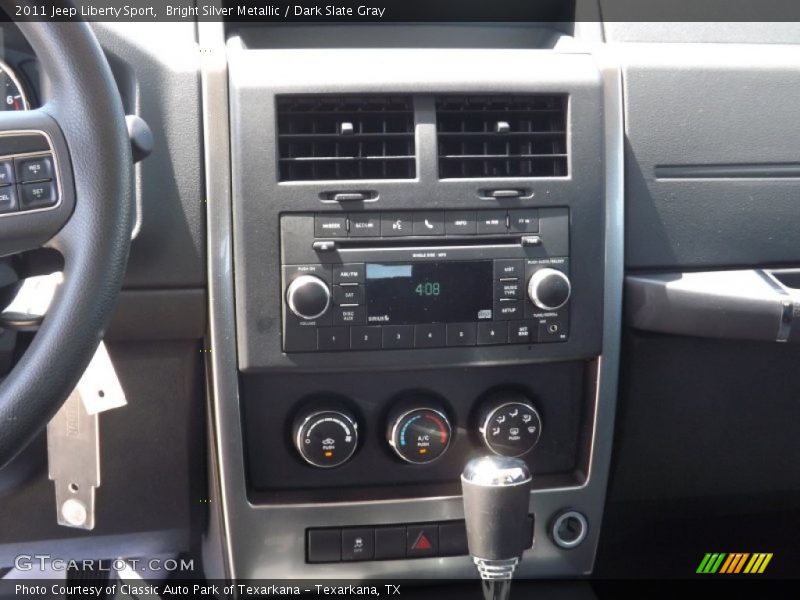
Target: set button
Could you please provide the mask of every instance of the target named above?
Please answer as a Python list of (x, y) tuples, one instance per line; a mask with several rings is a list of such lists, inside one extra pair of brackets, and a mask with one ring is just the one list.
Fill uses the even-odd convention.
[(55, 178), (53, 159), (51, 155), (40, 155), (29, 157), (11, 158), (0, 160), (0, 213), (10, 213), (19, 211), (40, 209), (55, 206), (58, 201), (58, 190)]

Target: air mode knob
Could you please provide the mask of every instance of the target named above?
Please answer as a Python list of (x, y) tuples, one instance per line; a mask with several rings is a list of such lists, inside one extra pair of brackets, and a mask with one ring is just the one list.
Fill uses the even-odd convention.
[(305, 320), (313, 320), (319, 318), (328, 310), (331, 300), (331, 294), (328, 285), (318, 277), (310, 275), (302, 275), (293, 280), (288, 287), (286, 298), (289, 309), (298, 317)]
[(491, 394), (486, 400), (479, 415), (479, 432), (486, 446), (495, 454), (508, 457), (518, 457), (529, 453), (541, 438), (542, 423), (539, 413), (525, 394), (514, 390), (502, 390)]
[(530, 300), (539, 308), (543, 310), (555, 310), (565, 305), (570, 298), (571, 290), (571, 286), (569, 278), (561, 271), (551, 268), (542, 268), (533, 273), (529, 281), (527, 290)]

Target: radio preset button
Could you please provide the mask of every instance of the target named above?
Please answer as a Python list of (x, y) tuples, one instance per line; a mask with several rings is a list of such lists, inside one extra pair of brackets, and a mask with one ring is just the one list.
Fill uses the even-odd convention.
[(344, 285), (335, 285), (333, 288), (333, 293), (334, 303), (339, 306), (348, 305), (358, 306), (364, 303), (364, 287), (359, 284), (346, 284)]
[(514, 280), (509, 279), (507, 280), (502, 280), (495, 283), (495, 298), (499, 300), (518, 300), (522, 299), (522, 285), (519, 280), (514, 279)]
[(445, 324), (421, 324), (415, 326), (415, 347), (419, 348), (432, 347), (440, 347), (445, 346), (446, 336)]
[(524, 271), (524, 259), (498, 259), (494, 261), (494, 278), (499, 280), (506, 279), (519, 279), (523, 277)]
[(350, 331), (350, 343), (351, 349), (356, 350), (378, 349), (381, 348), (381, 326), (359, 326), (357, 327), (352, 327)]
[(381, 235), (385, 237), (391, 237), (408, 236), (412, 235), (413, 226), (413, 222), (411, 213), (384, 213), (381, 217)]
[(364, 263), (353, 263), (349, 264), (334, 266), (333, 271), (333, 283), (364, 283), (365, 279), (364, 267)]
[(509, 223), (509, 231), (516, 233), (538, 233), (539, 229), (539, 222), (538, 211), (534, 209), (518, 209), (508, 211)]
[(355, 306), (357, 307), (336, 307), (333, 314), (334, 325), (360, 325), (365, 323), (366, 319), (366, 312), (364, 307)]
[(414, 213), (413, 222), (413, 235), (418, 236), (437, 236), (444, 235), (445, 230), (444, 223), (444, 211), (438, 211), (436, 212), (422, 212)]
[(477, 341), (478, 345), (485, 345), (504, 344), (508, 342), (508, 324), (503, 322), (484, 322), (478, 323), (477, 334)]
[(347, 217), (344, 215), (333, 215), (317, 214), (315, 217), (315, 237), (321, 238), (342, 237), (347, 237)]
[(321, 351), (326, 351), (345, 350), (349, 349), (349, 340), (348, 329), (345, 327), (331, 327), (318, 329), (318, 349)]
[(379, 214), (373, 213), (365, 213), (361, 214), (349, 214), (350, 223), (349, 228), (349, 233), (350, 237), (376, 237), (380, 236), (381, 226), (381, 218)]
[(384, 349), (403, 349), (412, 348), (414, 344), (414, 327), (411, 325), (388, 325), (382, 327), (382, 344)]
[(446, 342), (447, 346), (471, 346), (476, 344), (476, 323), (456, 323), (456, 324), (446, 324)]
[(477, 234), (503, 234), (507, 233), (507, 215), (506, 211), (478, 211), (477, 230)]
[(445, 214), (445, 233), (448, 235), (475, 235), (477, 232), (477, 224), (476, 213), (473, 211), (447, 211)]

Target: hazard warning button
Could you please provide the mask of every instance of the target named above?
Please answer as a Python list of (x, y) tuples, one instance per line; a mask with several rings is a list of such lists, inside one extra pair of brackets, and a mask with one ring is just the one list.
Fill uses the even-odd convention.
[(407, 558), (415, 558), (433, 556), (438, 556), (438, 527), (435, 523), (428, 525), (411, 525), (407, 527)]

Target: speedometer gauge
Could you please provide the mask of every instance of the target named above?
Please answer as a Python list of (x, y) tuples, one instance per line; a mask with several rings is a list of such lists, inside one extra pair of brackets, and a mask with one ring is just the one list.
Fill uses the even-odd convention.
[(30, 106), (28, 100), (16, 74), (4, 63), (0, 60), (0, 90), (4, 94), (0, 103), (0, 110), (5, 111), (27, 110)]

